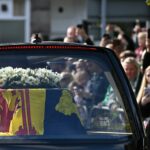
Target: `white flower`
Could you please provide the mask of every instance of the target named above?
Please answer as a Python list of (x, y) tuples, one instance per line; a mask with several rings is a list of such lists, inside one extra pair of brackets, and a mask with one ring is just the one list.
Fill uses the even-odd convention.
[(26, 68), (28, 69), (19, 68), (5, 67), (0, 69), (0, 86), (3, 87), (8, 88), (23, 87), (21, 88), (28, 87), (38, 87), (42, 88), (47, 87), (57, 87), (60, 80), (60, 75), (57, 73), (55, 73), (50, 70), (44, 68), (34, 69)]

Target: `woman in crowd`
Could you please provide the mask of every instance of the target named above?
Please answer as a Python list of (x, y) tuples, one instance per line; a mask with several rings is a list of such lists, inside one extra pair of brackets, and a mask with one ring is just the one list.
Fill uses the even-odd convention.
[(146, 47), (145, 42), (146, 44), (146, 34), (148, 34), (144, 31), (140, 32), (138, 34), (138, 46), (135, 50), (135, 53), (137, 57), (136, 57), (139, 62), (141, 62), (141, 60), (142, 54), (144, 50)]
[(146, 42), (145, 41), (146, 47), (147, 48), (143, 51), (142, 56), (142, 69), (143, 73), (144, 71), (147, 67), (148, 66), (150, 65), (150, 27), (147, 31)]
[(141, 86), (137, 97), (137, 101), (141, 111), (142, 115), (142, 116), (145, 121), (146, 122), (143, 122), (147, 124), (147, 120), (150, 116), (150, 66), (148, 66), (145, 70), (143, 77)]
[(146, 47), (142, 53), (141, 60), (140, 64), (141, 62), (141, 69), (138, 81), (138, 86), (140, 87), (142, 81), (142, 77), (144, 73), (146, 68), (150, 65), (150, 60), (149, 62), (150, 58), (150, 27), (147, 31), (145, 44), (146, 46)]

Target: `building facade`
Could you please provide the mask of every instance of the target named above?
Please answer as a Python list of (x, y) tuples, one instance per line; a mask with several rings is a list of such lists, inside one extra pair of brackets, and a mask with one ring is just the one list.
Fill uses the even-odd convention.
[(47, 40), (63, 38), (65, 36), (66, 30), (68, 26), (83, 23), (87, 26), (89, 35), (95, 40), (99, 39), (104, 31), (105, 26), (109, 23), (113, 23), (117, 24), (123, 28), (126, 32), (130, 34), (131, 29), (132, 29), (136, 19), (140, 20), (143, 26), (149, 26), (150, 16), (150, 7), (146, 5), (145, 1), (141, 0), (0, 0), (0, 42), (30, 42), (30, 37), (32, 33), (41, 33), (46, 41)]
[[(129, 34), (133, 27), (136, 19), (140, 20), (143, 26), (146, 26), (146, 24), (149, 24), (150, 18), (150, 7), (146, 5), (145, 1), (141, 0), (43, 0), (38, 0), (38, 4), (36, 0), (31, 0), (32, 9), (31, 15), (32, 13), (31, 22), (32, 26), (31, 27), (31, 31), (34, 32), (42, 32), (44, 36), (48, 39), (58, 39), (65, 36), (65, 34), (67, 27), (71, 25), (75, 25), (81, 23), (87, 23), (88, 29), (88, 31), (90, 35), (94, 40), (98, 40), (101, 36), (103, 32), (102, 31), (106, 24), (109, 23), (113, 23), (118, 25)], [(42, 18), (42, 22), (41, 20), (38, 24), (39, 17)]]
[(4, 43), (21, 42), (26, 42), (29, 40), (30, 34), (30, 0), (0, 0), (0, 43)]

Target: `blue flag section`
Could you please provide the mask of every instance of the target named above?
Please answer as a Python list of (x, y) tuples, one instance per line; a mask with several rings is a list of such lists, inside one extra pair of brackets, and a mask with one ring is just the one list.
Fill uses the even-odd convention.
[(50, 89), (46, 90), (45, 112), (44, 129), (44, 134), (47, 135), (66, 135), (77, 134), (77, 135), (81, 134), (85, 134), (85, 130), (80, 121), (80, 118), (78, 114), (76, 106), (73, 101), (71, 94), (66, 90), (52, 89), (53, 90)]

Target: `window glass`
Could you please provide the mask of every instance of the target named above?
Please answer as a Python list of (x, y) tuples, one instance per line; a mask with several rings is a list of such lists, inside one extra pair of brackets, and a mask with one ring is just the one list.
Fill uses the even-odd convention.
[(24, 56), (4, 55), (0, 59), (0, 135), (4, 136), (28, 135), (33, 136), (43, 135), (43, 138), (48, 136), (51, 137), (57, 136), (68, 137), (68, 136), (72, 137), (78, 135), (85, 137), (91, 137), (94, 135), (99, 135), (103, 133), (108, 134), (126, 135), (131, 134), (130, 124), (126, 115), (119, 90), (112, 75), (111, 69), (107, 61), (103, 59), (99, 61), (88, 58), (84, 58), (67, 56), (62, 57), (56, 56), (40, 55), (36, 56), (32, 55)]

